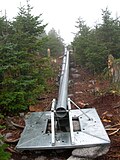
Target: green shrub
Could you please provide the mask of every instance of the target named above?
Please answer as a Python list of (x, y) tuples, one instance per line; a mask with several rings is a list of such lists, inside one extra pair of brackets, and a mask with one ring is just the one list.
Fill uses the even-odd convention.
[(0, 136), (0, 160), (9, 160), (11, 156), (11, 154), (5, 151), (8, 145), (3, 142), (3, 138), (4, 137)]

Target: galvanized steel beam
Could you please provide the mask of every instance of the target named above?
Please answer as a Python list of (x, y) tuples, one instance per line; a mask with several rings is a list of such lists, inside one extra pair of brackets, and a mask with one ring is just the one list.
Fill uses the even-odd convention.
[(67, 112), (67, 107), (68, 91), (68, 85), (69, 69), (69, 53), (70, 52), (66, 51), (63, 59), (62, 70), (60, 80), (59, 92), (58, 99), (56, 107), (56, 113), (57, 117), (61, 118), (66, 116)]

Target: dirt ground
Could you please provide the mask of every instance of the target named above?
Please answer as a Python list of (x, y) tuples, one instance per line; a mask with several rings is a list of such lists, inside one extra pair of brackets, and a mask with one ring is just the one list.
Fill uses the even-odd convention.
[[(91, 107), (96, 108), (97, 111), (111, 140), (111, 146), (109, 151), (107, 154), (100, 157), (96, 158), (96, 160), (120, 160), (120, 95), (117, 95), (114, 90), (110, 93), (110, 85), (108, 81), (107, 80), (99, 79), (94, 76), (90, 74), (79, 66), (75, 66), (71, 64), (70, 70), (69, 87), (69, 94), (68, 96), (81, 108), (87, 108)], [(43, 151), (25, 151), (21, 153), (19, 153), (15, 150), (15, 146), (17, 143), (21, 133), (24, 127), (24, 118), (25, 114), (30, 114), (28, 113), (21, 113), (20, 116), (8, 117), (5, 122), (1, 122), (8, 126), (7, 129), (1, 129), (1, 134), (5, 135), (6, 139), (6, 141), (9, 145), (8, 149), (7, 150), (12, 153), (12, 159), (10, 160), (66, 160), (71, 154), (72, 150), (70, 149), (65, 150)], [(55, 80), (51, 80), (50, 84), (51, 83), (54, 87), (52, 88), (54, 88), (53, 92), (48, 93), (42, 97), (39, 98), (39, 102), (37, 105), (29, 107), (30, 112), (48, 110), (50, 109), (50, 104), (53, 98), (57, 98), (58, 94), (58, 87), (55, 86), (56, 82)]]

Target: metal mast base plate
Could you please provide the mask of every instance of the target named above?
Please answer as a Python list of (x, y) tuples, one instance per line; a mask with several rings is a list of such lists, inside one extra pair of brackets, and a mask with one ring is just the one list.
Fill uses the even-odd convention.
[[(69, 117), (73, 120), (77, 118), (81, 129), (74, 131), (74, 128), (72, 132), (72, 137), (69, 131), (67, 132), (55, 132), (55, 143), (53, 146), (52, 141), (52, 133), (46, 131), (48, 125), (51, 120), (51, 111), (41, 112), (36, 112), (32, 113), (26, 121), (26, 126), (16, 147), (17, 149), (22, 150), (33, 150), (52, 149), (75, 148), (86, 147), (87, 147), (99, 145), (105, 145), (110, 144), (110, 141), (108, 136), (95, 109), (91, 108), (87, 109), (81, 109), (81, 111), (77, 109), (71, 110), (69, 112)], [(84, 115), (86, 114), (91, 118), (89, 119)], [(84, 112), (85, 114), (82, 113)]]

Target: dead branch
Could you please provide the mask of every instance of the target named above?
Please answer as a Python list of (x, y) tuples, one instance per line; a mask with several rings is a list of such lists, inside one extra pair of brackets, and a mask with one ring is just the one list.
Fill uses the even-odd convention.
[(105, 111), (105, 112), (101, 114), (104, 115), (108, 113), (108, 111)]
[(109, 133), (109, 135), (113, 135), (117, 133), (120, 129), (119, 127), (117, 130), (111, 133)]
[(19, 138), (12, 140), (14, 139), (6, 139), (6, 137), (4, 141), (7, 143), (15, 143), (19, 141)]
[(12, 121), (11, 120), (11, 124), (16, 127), (24, 129), (24, 126), (17, 124)]
[(110, 127), (115, 127), (120, 125), (120, 123), (119, 123), (117, 124), (116, 124)]
[(110, 128), (117, 127), (115, 126), (120, 126), (120, 123), (117, 123), (117, 124), (110, 126), (112, 125), (109, 125), (105, 126), (105, 129)]
[(118, 129), (116, 128), (107, 128), (104, 130), (109, 131), (116, 131)]
[(7, 150), (11, 152), (12, 153), (16, 153), (18, 152), (13, 149), (9, 147), (7, 147)]
[(115, 109), (120, 107), (120, 103), (119, 105), (112, 107)]

